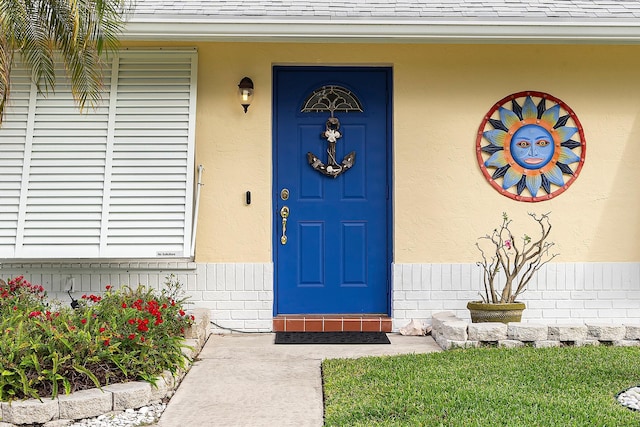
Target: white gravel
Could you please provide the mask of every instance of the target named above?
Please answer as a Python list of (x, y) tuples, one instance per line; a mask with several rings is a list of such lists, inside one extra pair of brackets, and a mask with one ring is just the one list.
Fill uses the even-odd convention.
[(148, 426), (157, 422), (162, 414), (166, 407), (165, 403), (155, 404), (142, 407), (136, 410), (132, 409), (128, 409), (123, 412), (106, 414), (93, 418), (77, 421), (73, 424), (69, 424), (70, 427), (125, 427)]

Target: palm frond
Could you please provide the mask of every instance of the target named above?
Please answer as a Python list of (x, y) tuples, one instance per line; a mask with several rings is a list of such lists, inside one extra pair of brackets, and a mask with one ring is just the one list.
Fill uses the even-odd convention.
[(101, 99), (104, 56), (114, 51), (119, 47), (118, 38), (124, 28), (126, 19), (134, 4), (132, 0), (0, 0), (0, 20), (2, 33), (0, 39), (0, 121), (9, 96), (10, 72), (14, 54), (19, 52), (21, 61), (26, 65), (39, 92), (44, 94), (55, 90), (56, 76), (56, 58), (61, 59), (70, 80), (74, 98), (82, 111), (87, 102), (94, 105)]
[(9, 45), (9, 41), (6, 35), (4, 21), (0, 16), (0, 125), (2, 124), (5, 108), (10, 92), (10, 76), (12, 61), (12, 52)]

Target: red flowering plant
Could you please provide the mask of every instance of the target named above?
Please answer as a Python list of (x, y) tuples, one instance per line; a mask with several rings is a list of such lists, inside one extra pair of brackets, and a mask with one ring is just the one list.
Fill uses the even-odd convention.
[(25, 280), (23, 276), (19, 276), (6, 281), (0, 279), (0, 311), (9, 310), (23, 310), (32, 307), (39, 307), (46, 298), (46, 292), (42, 285), (35, 285)]
[[(144, 379), (152, 381), (153, 377), (165, 370), (173, 372), (184, 365), (178, 362), (184, 362), (182, 351), (184, 344), (184, 330), (193, 324), (193, 317), (185, 313), (184, 306), (186, 300), (177, 294), (180, 284), (170, 275), (163, 290), (159, 292), (154, 289), (141, 286), (134, 289), (125, 285), (118, 290), (108, 289), (99, 302), (87, 305), (87, 313), (96, 313), (101, 322), (102, 331), (99, 336), (105, 349), (109, 349), (115, 362), (129, 375), (133, 374)], [(151, 366), (155, 370), (150, 376), (147, 372)], [(81, 304), (81, 310), (85, 309)]]
[(118, 291), (108, 284), (103, 295), (83, 295), (75, 310), (45, 300), (42, 287), (29, 284), (21, 277), (0, 283), (0, 365), (2, 369), (0, 377), (0, 402), (30, 397), (41, 398), (124, 381), (141, 379), (153, 382), (165, 370), (174, 373), (188, 363), (181, 350), (185, 347), (184, 330), (193, 323), (193, 318), (184, 312), (185, 299), (182, 295), (181, 285), (173, 275), (168, 277), (164, 289), (160, 291), (142, 286), (135, 289), (123, 285)]

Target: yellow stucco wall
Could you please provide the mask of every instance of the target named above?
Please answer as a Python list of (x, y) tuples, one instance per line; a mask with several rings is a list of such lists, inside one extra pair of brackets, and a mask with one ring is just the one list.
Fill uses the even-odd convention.
[[(399, 263), (444, 262), (474, 262), (477, 258), (475, 239), (499, 224), (503, 210), (509, 213), (517, 225), (536, 225), (526, 216), (526, 212), (552, 212), (553, 238), (561, 255), (558, 262), (601, 261), (640, 261), (640, 117), (640, 46), (490, 45), (403, 45), (196, 43), (199, 52), (196, 163), (205, 167), (201, 198), (196, 258), (198, 262), (271, 262), (272, 205), (271, 83), (272, 65), (381, 65), (394, 67), (394, 261)], [(502, 97), (524, 90), (544, 91), (564, 101), (577, 115), (584, 128), (587, 146), (586, 161), (579, 177), (567, 191), (550, 201), (535, 203), (516, 202), (497, 193), (483, 178), (475, 157), (475, 136), (484, 115)], [(236, 98), (237, 83), (245, 75), (252, 78), (256, 88), (254, 102), (245, 116)], [(244, 205), (245, 191), (252, 191), (252, 205)]]

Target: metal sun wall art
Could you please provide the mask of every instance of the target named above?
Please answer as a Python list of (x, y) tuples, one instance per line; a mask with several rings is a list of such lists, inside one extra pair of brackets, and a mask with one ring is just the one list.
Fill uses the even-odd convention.
[(300, 112), (330, 112), (330, 117), (326, 122), (324, 131), (319, 135), (326, 140), (328, 144), (327, 153), (327, 164), (323, 163), (316, 155), (311, 152), (307, 152), (307, 160), (313, 169), (324, 175), (334, 178), (343, 173), (354, 165), (356, 155), (355, 151), (348, 153), (342, 160), (340, 164), (336, 161), (336, 143), (342, 136), (339, 119), (333, 115), (335, 111), (345, 112), (363, 112), (362, 105), (356, 96), (352, 92), (345, 88), (338, 86), (331, 85), (321, 87), (308, 96)]
[(550, 199), (564, 192), (577, 178), (585, 160), (586, 144), (582, 127), (575, 113), (562, 101), (546, 93), (533, 91), (524, 91), (507, 96), (494, 105), (485, 116), (479, 128), (476, 141), (476, 151), (478, 163), (485, 177), (494, 188), (503, 195), (512, 199), (525, 202), (537, 202)]

